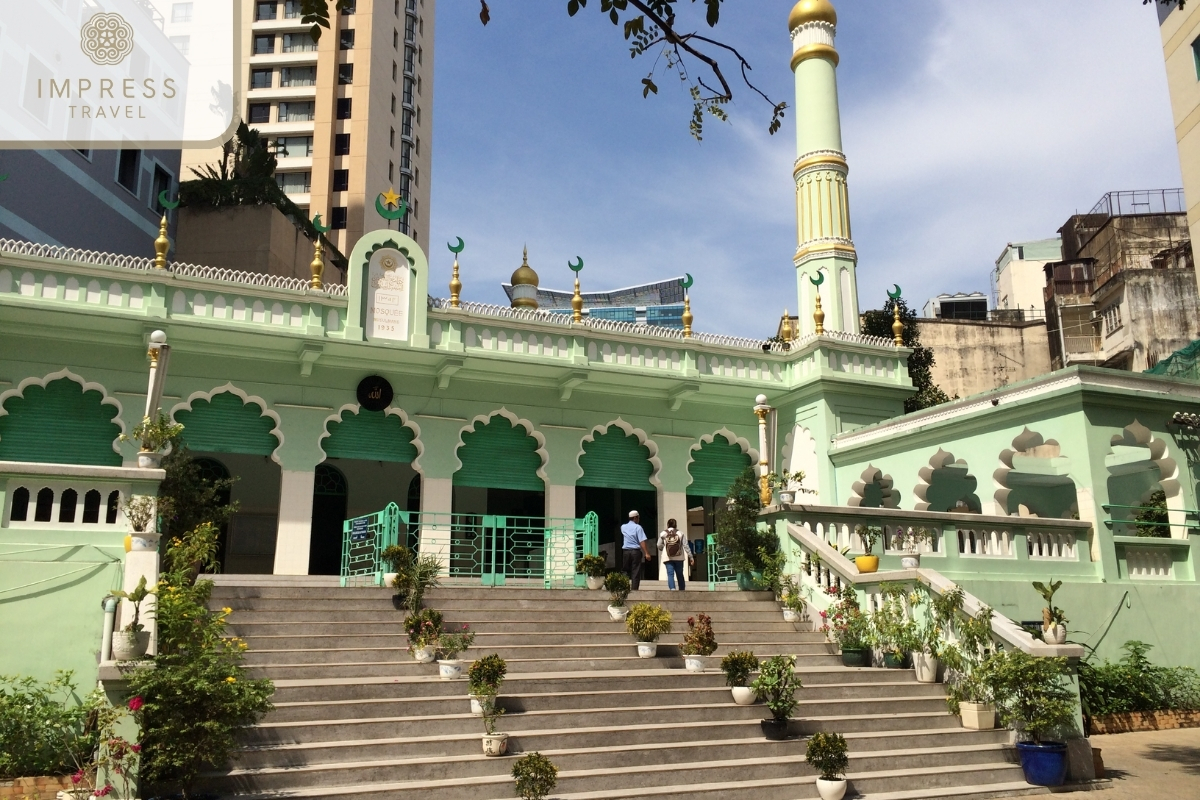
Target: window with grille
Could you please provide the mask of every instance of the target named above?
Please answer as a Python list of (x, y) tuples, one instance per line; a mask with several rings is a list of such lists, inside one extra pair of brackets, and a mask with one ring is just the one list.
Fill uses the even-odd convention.
[(416, 24), (416, 17), (407, 14), (405, 22), (405, 42), (415, 42)]
[(283, 38), (283, 47), (282, 49), (284, 53), (308, 52), (313, 52), (317, 50), (317, 44), (312, 39), (310, 33), (306, 32), (297, 34), (285, 34)]
[(254, 124), (270, 123), (270, 104), (266, 103), (259, 104), (250, 104), (248, 110), (249, 123)]
[(275, 49), (275, 36), (270, 34), (254, 36), (254, 44), (253, 51), (255, 55), (273, 54)]
[(412, 137), (412, 132), (413, 112), (407, 108), (402, 111), (402, 135), (408, 137)]
[(314, 103), (310, 101), (306, 102), (281, 102), (279, 105), (279, 122), (301, 122), (312, 121), (314, 118)]
[(284, 7), (284, 19), (294, 19), (302, 17), (302, 0), (286, 0)]
[(405, 77), (404, 79), (402, 99), (405, 104), (412, 105), (413, 103), (413, 93), (414, 83), (411, 77)]
[(354, 49), (355, 43), (355, 29), (345, 29), (340, 32), (339, 40), (340, 42), (340, 50), (349, 50)]
[(304, 67), (284, 67), (281, 71), (281, 85), (285, 87), (303, 87), (314, 86), (316, 82), (316, 66), (306, 66)]
[[(258, 21), (272, 20), (276, 19), (277, 13), (277, 3), (272, 1), (268, 2), (261, 1), (256, 3), (255, 8), (255, 20)], [(191, 5), (189, 2), (187, 5)]]
[(272, 88), (273, 78), (273, 70), (269, 69), (255, 69), (251, 71), (251, 89), (267, 89)]
[(302, 172), (292, 172), (276, 173), (277, 184), (285, 194), (302, 194), (311, 192), (311, 172), (306, 171)]
[(313, 137), (281, 137), (276, 140), (276, 157), (285, 158), (311, 157), (313, 148)]
[(415, 70), (415, 48), (406, 45), (404, 53), (404, 68), (406, 73), (412, 74)]
[(411, 169), (412, 147), (411, 143), (402, 140), (401, 147), (401, 154), (400, 161), (401, 169)]
[(1106, 308), (1101, 312), (1103, 317), (1106, 336), (1110, 335), (1122, 327), (1122, 317), (1119, 303), (1115, 303)]

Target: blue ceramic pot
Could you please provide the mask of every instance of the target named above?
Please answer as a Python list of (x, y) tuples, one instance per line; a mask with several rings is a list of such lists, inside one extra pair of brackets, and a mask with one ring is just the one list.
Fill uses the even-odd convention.
[(738, 588), (743, 591), (761, 591), (765, 589), (762, 579), (762, 573), (758, 571), (737, 573), (736, 579)]
[(1030, 742), (1019, 742), (1016, 746), (1018, 750), (1021, 766), (1026, 780), (1029, 784), (1044, 786), (1060, 786), (1064, 784), (1067, 772), (1067, 747), (1064, 743), (1048, 742), (1037, 744)]

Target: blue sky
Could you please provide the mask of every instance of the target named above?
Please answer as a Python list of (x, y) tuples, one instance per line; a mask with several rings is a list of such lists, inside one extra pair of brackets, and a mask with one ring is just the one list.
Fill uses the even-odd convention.
[[(591, 6), (570, 19), (564, 0), (491, 0), (492, 22), (483, 28), (475, 0), (442, 0), (436, 8), (431, 273), (432, 293), (445, 295), (451, 257), (442, 244), (461, 235), (468, 245), (460, 260), (465, 300), (507, 304), (500, 285), (519, 264), (524, 244), (545, 288), (570, 288), (567, 260), (582, 256), (584, 290), (604, 290), (691, 272), (697, 329), (750, 336), (771, 336), (783, 308), (796, 309), (793, 255), (796, 243), (791, 165), (796, 155), (793, 109), (776, 136), (766, 134), (769, 108), (737, 83), (730, 124), (708, 120), (703, 144), (689, 137), (690, 100), (676, 78), (658, 75), (659, 95), (643, 100), (640, 83), (651, 65), (647, 57), (631, 60), (620, 32)], [(923, 0), (838, 0), (839, 79), (844, 145), (849, 160), (853, 232), (859, 255), (859, 292), (863, 309), (881, 306), (886, 288), (898, 281), (913, 306), (942, 291), (988, 291), (990, 269), (1007, 242), (1051, 237), (1071, 213), (1089, 209), (1105, 191), (1181, 186), (1155, 12), (1136, 0)], [(786, 19), (793, 0), (727, 0), (717, 34), (751, 61), (754, 80), (771, 98), (794, 104)], [(683, 11), (701, 27), (702, 4)]]

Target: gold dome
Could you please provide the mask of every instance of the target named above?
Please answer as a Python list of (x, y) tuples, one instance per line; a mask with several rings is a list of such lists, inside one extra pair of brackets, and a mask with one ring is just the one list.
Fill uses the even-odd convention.
[(538, 308), (537, 295), (537, 288), (539, 284), (539, 278), (536, 272), (529, 266), (527, 248), (523, 252), (522, 265), (515, 270), (511, 277), (512, 295), (512, 307), (519, 307)]
[(807, 22), (825, 22), (836, 26), (837, 20), (836, 11), (829, 0), (800, 0), (793, 8), (789, 15), (789, 30), (794, 30)]

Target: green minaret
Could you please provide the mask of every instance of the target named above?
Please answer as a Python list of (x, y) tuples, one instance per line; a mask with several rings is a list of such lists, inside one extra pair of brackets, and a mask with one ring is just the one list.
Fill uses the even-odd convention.
[[(829, 0), (799, 0), (788, 17), (793, 49), (791, 64), (796, 83), (797, 157), (794, 169), (797, 203), (798, 247), (794, 259), (797, 275), (800, 336), (815, 332), (816, 292), (820, 292), (825, 331), (859, 332), (856, 272), (857, 255), (851, 239), (847, 181), (848, 166), (842, 148), (836, 76), (839, 57), (834, 45), (837, 15)], [(819, 290), (812, 281), (820, 281)]]

